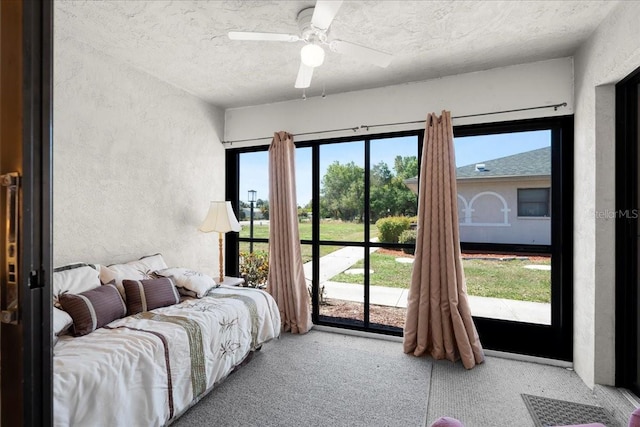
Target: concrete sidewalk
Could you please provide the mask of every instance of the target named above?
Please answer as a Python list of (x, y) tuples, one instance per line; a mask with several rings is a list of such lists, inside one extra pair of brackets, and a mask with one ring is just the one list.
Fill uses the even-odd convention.
[[(551, 304), (475, 296), (469, 295), (469, 303), (473, 316), (549, 325), (551, 323)], [(370, 286), (370, 304), (403, 308), (407, 308), (408, 289), (376, 286)], [(326, 281), (323, 285), (325, 286), (325, 298), (364, 303), (364, 285)]]
[[(360, 247), (344, 247), (324, 256), (320, 258), (320, 284), (324, 283), (331, 278), (340, 273), (348, 269), (358, 261), (364, 258), (364, 248)], [(312, 263), (311, 261), (304, 264), (305, 276), (310, 283), (312, 277)], [(370, 253), (374, 252), (379, 248), (371, 248)]]
[[(474, 316), (540, 324), (551, 324), (551, 309), (550, 304), (474, 296), (469, 296), (469, 305)], [(325, 287), (325, 298), (364, 303), (364, 285), (336, 282), (328, 280), (336, 275), (348, 269), (364, 256), (364, 249), (360, 247), (345, 247), (320, 258), (320, 285)], [(377, 286), (370, 286), (370, 304), (394, 307), (407, 307), (408, 289)], [(312, 275), (312, 262), (308, 262), (304, 266), (305, 277), (311, 283)], [(369, 252), (375, 252), (378, 248), (371, 248)]]

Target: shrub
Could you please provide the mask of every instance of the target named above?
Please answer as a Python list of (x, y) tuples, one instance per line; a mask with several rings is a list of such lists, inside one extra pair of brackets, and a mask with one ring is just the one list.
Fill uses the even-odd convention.
[[(400, 234), (399, 239), (399, 243), (406, 244), (411, 244), (415, 245), (417, 236), (416, 230), (405, 230)], [(415, 246), (412, 248), (402, 248), (403, 252), (413, 255), (415, 254)]]
[(264, 251), (254, 251), (253, 253), (245, 252), (240, 252), (240, 271), (241, 275), (245, 280), (245, 286), (254, 287), (264, 287), (266, 284), (269, 268), (268, 257), (268, 253)]
[(388, 217), (379, 219), (376, 223), (376, 226), (378, 230), (378, 237), (380, 242), (389, 243), (398, 243), (400, 235), (402, 232), (410, 228), (411, 218), (400, 216), (402, 217)]

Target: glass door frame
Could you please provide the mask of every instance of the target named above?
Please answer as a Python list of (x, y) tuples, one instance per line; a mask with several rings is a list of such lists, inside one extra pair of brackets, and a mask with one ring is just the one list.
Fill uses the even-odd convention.
[[(313, 177), (312, 182), (312, 215), (313, 241), (302, 241), (312, 245), (313, 270), (312, 283), (312, 320), (314, 324), (396, 336), (402, 336), (402, 328), (372, 323), (370, 319), (371, 303), (370, 274), (366, 272), (371, 271), (370, 258), (370, 248), (384, 248), (397, 249), (410, 248), (415, 245), (396, 243), (370, 242), (370, 200), (371, 142), (376, 140), (416, 136), (417, 140), (417, 158), (419, 171), (424, 137), (424, 130), (413, 130), (355, 137), (330, 139), (326, 140), (310, 142), (305, 146), (312, 146)], [(344, 143), (362, 141), (364, 145), (364, 184), (365, 188), (364, 197), (364, 234), (362, 242), (320, 240), (320, 215), (316, 214), (320, 209), (320, 149), (323, 145)], [(340, 319), (321, 315), (319, 300), (319, 274), (320, 245), (361, 247), (364, 251), (363, 312), (362, 326), (359, 321)]]
[(556, 117), (460, 126), (454, 127), (454, 137), (458, 137), (543, 130), (551, 130), (551, 245), (524, 245), (461, 243), (461, 248), (465, 250), (525, 253), (550, 253), (552, 266), (551, 277), (551, 325), (546, 325), (478, 317), (473, 317), (483, 346), (489, 349), (569, 361), (573, 359), (573, 115)]
[[(13, 300), (0, 323), (1, 359), (0, 367), (1, 409), (0, 425), (48, 426), (52, 424), (53, 415), (52, 370), (52, 336), (51, 327), (52, 305), (51, 281), (52, 275), (52, 190), (53, 24), (53, 1), (7, 1), (1, 3), (2, 34), (0, 41), (2, 45), (2, 140), (0, 158), (1, 174), (18, 172), (20, 176), (18, 187), (18, 237), (12, 247), (15, 258), (13, 282), (17, 284), (17, 305)], [(11, 281), (11, 265), (7, 269), (5, 259), (12, 250), (5, 247), (6, 236), (0, 232), (3, 241), (0, 271), (4, 285)], [(9, 222), (5, 210), (0, 213), (3, 225)], [(4, 306), (7, 295), (2, 295)]]
[(619, 215), (616, 220), (616, 320), (616, 376), (615, 380), (616, 386), (628, 388), (640, 397), (640, 349), (640, 309), (639, 305), (640, 287), (638, 268), (638, 258), (640, 250), (638, 242), (639, 227), (637, 213), (640, 206), (639, 181), (640, 129), (640, 67), (616, 85), (616, 185), (616, 212), (636, 213), (636, 215)]

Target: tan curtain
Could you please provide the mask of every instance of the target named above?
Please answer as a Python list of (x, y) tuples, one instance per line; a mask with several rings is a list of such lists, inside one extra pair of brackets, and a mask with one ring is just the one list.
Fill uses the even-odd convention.
[(460, 251), (457, 204), (457, 191), (452, 128), (450, 112), (443, 111), (441, 117), (429, 113), (427, 119), (419, 182), (418, 205), (418, 233), (411, 285), (408, 296), (408, 305), (404, 333), (404, 351), (418, 356), (429, 354), (435, 359), (462, 360), (464, 367), (470, 369), (484, 360), (483, 350), (470, 312)]
[(312, 326), (309, 307), (310, 302), (304, 274), (301, 252), (298, 224), (295, 178), (295, 148), (292, 135), (285, 132), (275, 133), (269, 151), (269, 205), (270, 209), (269, 254), (269, 268), (267, 290), (274, 298), (278, 305), (282, 320), (283, 330), (295, 333), (306, 333)]

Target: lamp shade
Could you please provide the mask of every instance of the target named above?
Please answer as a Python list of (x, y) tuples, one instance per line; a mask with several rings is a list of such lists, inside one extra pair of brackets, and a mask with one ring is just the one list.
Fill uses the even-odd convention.
[(212, 201), (210, 204), (209, 210), (205, 219), (199, 228), (200, 231), (207, 232), (214, 232), (225, 233), (231, 231), (240, 231), (241, 227), (237, 220), (232, 208), (230, 201)]

